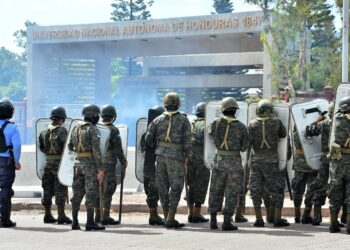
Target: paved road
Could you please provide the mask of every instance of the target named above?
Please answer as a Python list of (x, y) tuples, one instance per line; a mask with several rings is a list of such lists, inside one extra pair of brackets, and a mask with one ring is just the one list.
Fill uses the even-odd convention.
[[(62, 225), (51, 225), (42, 223), (42, 212), (36, 211), (14, 212), (13, 220), (17, 222), (18, 227), (11, 229), (0, 229), (0, 249), (99, 249), (204, 249), (280, 249), (350, 249), (350, 235), (346, 235), (344, 231), (340, 234), (328, 234), (328, 224), (318, 227), (314, 227), (310, 225), (293, 225), (288, 228), (276, 229), (269, 225), (265, 228), (254, 228), (250, 222), (239, 225), (240, 230), (233, 232), (212, 231), (208, 229), (209, 224), (193, 224), (179, 230), (167, 230), (162, 227), (151, 227), (147, 225), (147, 215), (134, 213), (124, 215), (122, 225), (109, 227), (106, 231), (98, 232), (71, 231), (70, 226)], [(81, 213), (80, 221), (85, 223), (85, 213)], [(181, 221), (185, 221), (185, 216), (181, 215), (177, 217)], [(255, 219), (249, 216), (251, 222)], [(220, 215), (219, 222), (223, 221)], [(289, 218), (290, 223), (293, 218)]]

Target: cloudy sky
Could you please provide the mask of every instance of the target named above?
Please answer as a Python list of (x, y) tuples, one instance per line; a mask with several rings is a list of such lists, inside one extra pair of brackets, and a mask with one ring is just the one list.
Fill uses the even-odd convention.
[[(112, 9), (111, 4), (114, 0), (0, 0), (0, 15), (1, 19), (0, 24), (0, 45), (17, 52), (18, 50), (14, 43), (13, 33), (17, 30), (23, 28), (26, 20), (34, 21), (40, 25), (52, 25), (75, 24), (109, 22)], [(187, 16), (206, 15), (213, 11), (213, 0), (156, 0), (151, 9), (152, 18), (156, 19), (161, 18), (165, 18)], [(234, 7), (236, 12), (259, 10), (258, 8), (244, 3), (244, 0), (234, 0)]]

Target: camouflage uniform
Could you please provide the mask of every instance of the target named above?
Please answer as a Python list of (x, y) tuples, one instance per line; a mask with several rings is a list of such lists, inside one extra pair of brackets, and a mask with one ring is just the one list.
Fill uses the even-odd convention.
[[(118, 159), (123, 166), (126, 164), (126, 158), (123, 151), (122, 147), (122, 143), (120, 135), (119, 129), (112, 124), (114, 123), (105, 123), (103, 124), (110, 128), (110, 136), (106, 151), (103, 160), (104, 171), (103, 190), (103, 199), (104, 217), (109, 219), (109, 213), (111, 205), (112, 197), (116, 190), (117, 184), (117, 171), (116, 167)], [(99, 201), (99, 193), (96, 200)], [(99, 202), (96, 207), (99, 208)], [(98, 216), (98, 212), (96, 215)]]
[(72, 206), (73, 207), (78, 209), (84, 196), (85, 196), (85, 204), (87, 209), (93, 209), (97, 201), (98, 193), (99, 192), (98, 188), (97, 171), (105, 169), (102, 163), (102, 155), (100, 149), (100, 133), (97, 127), (89, 122), (81, 121), (73, 128), (70, 143), (70, 148), (74, 148), (74, 150), (77, 154), (76, 161), (74, 167), (74, 176), (72, 188), (73, 190), (73, 197), (71, 198)]
[[(331, 227), (337, 227), (337, 221), (338, 213), (342, 205), (345, 197), (345, 202), (349, 212), (350, 200), (350, 145), (349, 141), (350, 127), (350, 119), (349, 114), (342, 114), (337, 116), (335, 120), (335, 137), (334, 142), (331, 146), (330, 155), (331, 158), (329, 176), (329, 189), (328, 196), (330, 205), (331, 225), (330, 232), (337, 232), (341, 229), (336, 229)], [(349, 234), (350, 232), (349, 223), (347, 229)], [(343, 191), (345, 186), (345, 195)], [(349, 213), (348, 215), (348, 224), (349, 222)]]
[(184, 159), (189, 157), (191, 149), (191, 125), (187, 118), (179, 112), (165, 112), (150, 123), (148, 131), (146, 135), (146, 143), (152, 147), (156, 147), (156, 152), (157, 157), (156, 161), (155, 176), (156, 186), (159, 194), (162, 207), (166, 218), (167, 218), (168, 213), (174, 215), (176, 211), (184, 184)]
[(305, 206), (304, 213), (302, 220), (303, 224), (311, 223), (312, 219), (310, 218), (310, 214), (313, 203), (312, 202), (314, 199), (317, 186), (316, 181), (318, 173), (307, 165), (301, 143), (299, 139), (298, 132), (295, 130), (293, 133), (293, 140), (295, 149), (294, 152), (293, 168), (294, 170), (294, 177), (292, 181), (293, 197), (294, 204), (295, 210), (295, 222), (300, 224), (300, 209), (303, 198), (305, 192), (305, 197), (304, 202)]
[(188, 173), (189, 195), (188, 200), (191, 210), (191, 206), (195, 205), (195, 211), (200, 210), (194, 214), (196, 216), (200, 216), (200, 211), (201, 204), (204, 204), (208, 187), (210, 175), (210, 171), (204, 164), (203, 156), (204, 148), (204, 133), (205, 123), (204, 118), (196, 118), (192, 123), (192, 151), (189, 163), (188, 169)]
[(286, 137), (286, 130), (281, 121), (275, 117), (266, 117), (262, 118), (257, 118), (250, 122), (248, 126), (249, 136), (252, 150), (254, 150), (254, 154), (252, 156), (252, 164), (249, 182), (249, 188), (251, 192), (251, 195), (257, 218), (260, 220), (262, 225), (258, 225), (263, 227), (263, 223), (261, 215), (261, 206), (264, 187), (265, 184), (271, 196), (271, 207), (275, 207), (276, 211), (279, 211), (279, 215), (275, 217), (275, 222), (280, 216), (280, 212), (283, 206), (284, 198), (284, 189), (282, 193), (281, 187), (282, 180), (284, 180), (284, 172), (279, 170), (278, 151), (278, 142), (280, 138)]
[(48, 126), (47, 130), (42, 131), (39, 137), (39, 147), (42, 152), (46, 154), (46, 165), (44, 169), (44, 173), (42, 177), (42, 187), (44, 191), (42, 203), (45, 208), (50, 208), (52, 204), (52, 197), (55, 196), (56, 205), (59, 207), (64, 208), (68, 195), (68, 188), (60, 183), (58, 179), (57, 173), (60, 160), (62, 154), (67, 136), (67, 131), (63, 126), (53, 124)]
[(231, 217), (234, 213), (238, 196), (242, 190), (244, 174), (243, 171), (240, 153), (247, 150), (249, 145), (247, 129), (246, 126), (237, 120), (229, 117), (222, 118), (217, 118), (212, 124), (210, 134), (214, 140), (217, 150), (215, 160), (215, 164), (212, 173), (209, 198), (209, 210), (211, 214), (215, 214), (220, 208), (225, 196), (225, 206), (221, 212), (226, 216)]

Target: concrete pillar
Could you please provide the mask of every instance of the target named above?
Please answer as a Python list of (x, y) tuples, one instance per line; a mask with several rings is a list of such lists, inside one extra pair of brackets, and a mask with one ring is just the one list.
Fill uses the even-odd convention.
[[(272, 85), (272, 69), (271, 58), (267, 51), (264, 48), (264, 55), (263, 62), (264, 60), (263, 67), (263, 96), (264, 98), (268, 98), (277, 93), (277, 91)], [(267, 41), (270, 46), (271, 46), (272, 42), (272, 36), (269, 34), (267, 34)]]
[(97, 58), (95, 58), (96, 65), (96, 69), (95, 97), (95, 103), (98, 104), (109, 104), (111, 101), (111, 59), (107, 54), (103, 47), (102, 49), (97, 50)]

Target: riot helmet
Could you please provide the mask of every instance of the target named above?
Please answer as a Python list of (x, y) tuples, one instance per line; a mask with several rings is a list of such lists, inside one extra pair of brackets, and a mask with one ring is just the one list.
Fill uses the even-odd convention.
[(260, 117), (271, 117), (273, 113), (273, 105), (271, 101), (267, 99), (264, 99), (259, 101), (256, 110), (256, 115)]
[(51, 110), (50, 119), (58, 118), (62, 119), (66, 119), (67, 117), (66, 112), (64, 108), (59, 106), (56, 106)]
[(8, 100), (7, 99), (4, 99), (0, 100), (0, 119), (11, 119), (13, 117), (14, 111), (14, 107), (12, 103)]
[(201, 102), (197, 104), (195, 110), (195, 115), (198, 117), (204, 117), (205, 115), (205, 110), (206, 104), (205, 102)]
[(180, 106), (180, 99), (177, 93), (175, 92), (168, 92), (164, 97), (163, 102), (164, 106), (167, 110), (171, 110), (173, 111), (177, 110)]
[(97, 105), (93, 104), (88, 104), (83, 107), (82, 114), (84, 116), (84, 120), (88, 121), (94, 124), (94, 125), (98, 123), (99, 119), (100, 112), (100, 108)]
[(102, 110), (101, 115), (103, 119), (109, 119), (113, 118), (113, 122), (115, 121), (117, 117), (117, 113), (115, 107), (112, 105), (104, 105), (102, 108)]
[(344, 97), (340, 100), (339, 105), (340, 112), (344, 113), (348, 113), (350, 110), (350, 96), (346, 96), (348, 97)]

